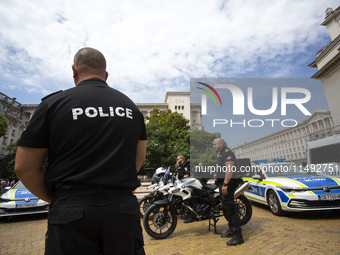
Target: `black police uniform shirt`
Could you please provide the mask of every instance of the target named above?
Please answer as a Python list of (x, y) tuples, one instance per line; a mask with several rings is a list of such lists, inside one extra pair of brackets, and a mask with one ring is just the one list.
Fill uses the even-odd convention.
[[(236, 169), (236, 158), (233, 152), (230, 150), (225, 146), (224, 146), (218, 155), (217, 160), (217, 165), (221, 167), (223, 169), (224, 165), (225, 167), (225, 162), (231, 161), (234, 162), (234, 167), (230, 170)], [(224, 182), (225, 172), (221, 171), (223, 172), (219, 172), (217, 176), (218, 178), (216, 179), (215, 184), (218, 185)], [(234, 183), (234, 179), (232, 178), (229, 183), (229, 185), (233, 185)]]
[(183, 162), (176, 170), (176, 171), (178, 175), (178, 179), (182, 179), (186, 174), (190, 176), (190, 165), (189, 161), (187, 161)]
[(56, 184), (79, 185), (135, 189), (139, 185), (135, 163), (137, 142), (147, 139), (143, 115), (132, 101), (124, 94), (108, 86), (103, 80), (95, 79), (89, 79), (79, 83), (76, 87), (45, 97), (33, 115), (26, 129), (19, 140), (18, 145), (35, 148), (48, 148), (48, 166), (45, 179), (49, 192), (54, 190)]

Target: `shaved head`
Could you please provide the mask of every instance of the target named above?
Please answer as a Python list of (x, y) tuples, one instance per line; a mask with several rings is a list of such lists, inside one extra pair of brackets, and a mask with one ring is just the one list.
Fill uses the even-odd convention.
[(224, 147), (224, 140), (221, 138), (216, 138), (214, 141), (214, 142), (223, 144)]
[(220, 152), (225, 145), (225, 143), (223, 139), (221, 138), (216, 138), (213, 142), (213, 148), (214, 148), (216, 152)]
[(184, 156), (180, 154), (180, 155), (177, 156), (177, 162), (180, 166), (185, 160), (185, 157)]
[(89, 71), (91, 70), (105, 73), (106, 69), (106, 61), (104, 55), (99, 51), (95, 49), (86, 47), (88, 48), (83, 48), (79, 50), (76, 54), (74, 58), (74, 63), (80, 71)]
[(92, 48), (87, 47), (81, 49), (75, 54), (74, 59), (74, 63), (72, 67), (73, 71), (73, 75), (76, 85), (81, 81), (85, 79), (93, 78), (97, 78), (102, 79), (106, 81), (108, 74), (106, 71), (106, 61), (104, 56), (101, 52), (97, 50)]

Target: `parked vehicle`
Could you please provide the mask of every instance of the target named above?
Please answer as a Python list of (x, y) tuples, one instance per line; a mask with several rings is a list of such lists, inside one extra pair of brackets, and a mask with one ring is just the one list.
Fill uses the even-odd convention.
[(308, 165), (305, 169), (306, 171), (317, 174), (321, 174), (330, 176), (340, 178), (340, 134), (334, 134), (330, 136), (322, 138), (313, 138), (308, 144), (307, 153)]
[[(208, 185), (195, 178), (188, 177), (180, 180), (176, 180), (173, 185), (168, 191), (167, 199), (155, 201), (154, 203), (147, 208), (143, 218), (143, 226), (148, 235), (157, 239), (163, 239), (171, 235), (176, 228), (177, 224), (178, 206), (182, 206), (189, 210), (191, 219), (195, 221), (209, 220), (209, 230), (210, 228), (210, 221), (212, 220), (216, 233), (216, 224), (220, 217), (225, 215), (225, 210), (222, 205), (218, 188), (214, 185)], [(240, 216), (242, 225), (246, 224), (250, 220), (252, 213), (252, 208), (250, 203), (246, 197), (241, 194), (249, 188), (249, 184), (245, 182), (235, 191), (235, 198)], [(187, 199), (191, 202), (186, 203)]]
[(6, 217), (18, 215), (33, 214), (40, 213), (44, 213), (48, 212), (49, 207), (48, 203), (38, 198), (34, 195), (23, 185), (21, 181), (18, 181), (14, 186), (9, 189), (1, 196), (0, 201), (0, 217)]
[(163, 200), (168, 193), (168, 191), (173, 185), (171, 181), (169, 182), (170, 177), (171, 175), (170, 171), (170, 167), (166, 170), (162, 167), (161, 167), (157, 169), (156, 170), (152, 178), (152, 180), (151, 184), (148, 188), (148, 189), (153, 188), (154, 190), (142, 198), (139, 202), (140, 210), (140, 215), (142, 219), (143, 217), (145, 212), (150, 205), (154, 202), (158, 200)]
[(252, 189), (244, 192), (245, 196), (252, 201), (268, 205), (271, 211), (275, 215), (282, 215), (288, 211), (295, 212), (319, 210), (325, 210), (340, 209), (340, 179), (330, 176), (315, 174), (292, 162), (285, 162), (284, 159), (275, 159), (274, 162), (267, 162), (267, 160), (258, 161), (252, 167), (252, 172), (250, 176), (243, 179), (249, 182)]

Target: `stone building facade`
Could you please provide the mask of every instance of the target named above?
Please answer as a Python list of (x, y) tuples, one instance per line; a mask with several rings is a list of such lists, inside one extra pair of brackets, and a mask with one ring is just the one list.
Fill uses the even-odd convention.
[(149, 116), (154, 107), (158, 107), (161, 111), (165, 111), (169, 109), (173, 112), (177, 112), (190, 121), (190, 125), (191, 129), (203, 129), (202, 123), (201, 104), (190, 104), (190, 92), (166, 92), (164, 103), (138, 103), (136, 104), (144, 116)]
[(311, 136), (320, 135), (327, 132), (333, 132), (337, 127), (340, 131), (340, 126), (335, 127), (329, 110), (317, 110), (309, 117), (294, 127), (287, 128), (277, 132), (237, 147), (232, 148), (232, 150), (235, 154), (237, 158), (249, 158), (252, 160), (265, 159), (284, 158), (288, 161), (292, 161), (301, 164), (308, 161), (306, 151), (308, 142), (311, 138)]
[(36, 109), (38, 105), (23, 105), (16, 101), (16, 98), (11, 98), (4, 94), (0, 92), (0, 113), (4, 115), (7, 120), (8, 125), (7, 130), (5, 136), (0, 138), (0, 143), (1, 147), (0, 152), (0, 159), (1, 159), (10, 152), (6, 150), (7, 146), (16, 142), (20, 137), (23, 131), (27, 125), (30, 118)]
[(316, 59), (308, 66), (314, 67), (319, 69), (312, 77), (313, 78), (321, 80), (328, 103), (331, 114), (335, 125), (340, 125), (340, 102), (339, 98), (340, 94), (340, 30), (340, 7), (335, 10), (331, 8), (327, 8), (325, 15), (325, 19), (321, 25), (326, 26), (329, 32), (332, 41), (322, 49), (316, 54)]

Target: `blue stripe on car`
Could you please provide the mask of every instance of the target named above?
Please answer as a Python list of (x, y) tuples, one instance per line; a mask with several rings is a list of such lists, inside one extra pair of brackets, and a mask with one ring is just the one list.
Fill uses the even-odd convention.
[(289, 198), (283, 191), (279, 190), (277, 190), (278, 193), (282, 202), (287, 203), (289, 199)]

